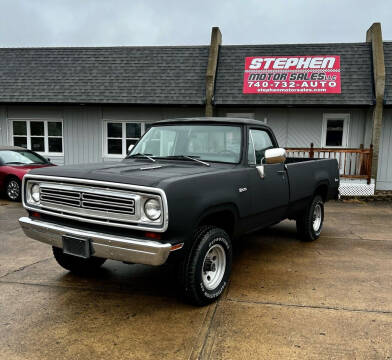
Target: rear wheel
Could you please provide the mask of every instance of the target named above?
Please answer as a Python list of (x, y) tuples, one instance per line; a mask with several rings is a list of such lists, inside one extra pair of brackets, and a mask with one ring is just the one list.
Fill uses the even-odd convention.
[(21, 183), (19, 179), (15, 178), (10, 178), (6, 183), (6, 195), (9, 200), (14, 201), (20, 201), (21, 197)]
[(202, 226), (196, 233), (194, 239), (195, 243), (186, 260), (180, 266), (180, 277), (183, 294), (186, 300), (196, 305), (200, 306), (208, 304), (218, 299), (226, 287), (228, 282), (231, 271), (232, 259), (232, 247), (230, 238), (224, 230), (213, 226)]
[(91, 257), (87, 259), (82, 258), (66, 254), (64, 254), (62, 249), (57, 247), (53, 247), (53, 254), (58, 264), (65, 269), (78, 274), (89, 274), (93, 273), (99, 269), (103, 264), (107, 259), (95, 257)]
[(303, 213), (297, 218), (296, 222), (297, 228), (297, 232), (300, 238), (305, 241), (313, 241), (319, 238), (322, 229), (324, 217), (324, 203), (322, 198), (320, 195), (316, 195)]

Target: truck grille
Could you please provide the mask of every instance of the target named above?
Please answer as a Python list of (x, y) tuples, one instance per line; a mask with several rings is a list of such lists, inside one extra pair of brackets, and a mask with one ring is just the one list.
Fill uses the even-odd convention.
[(42, 202), (48, 203), (73, 206), (88, 209), (98, 210), (108, 212), (135, 215), (135, 200), (127, 198), (113, 196), (113, 194), (109, 196), (107, 195), (92, 194), (87, 192), (80, 191), (56, 190), (49, 188), (41, 187), (41, 198)]
[(102, 187), (88, 186), (77, 184), (72, 184), (49, 182), (40, 182), (41, 209), (50, 211), (58, 214), (71, 215), (81, 219), (87, 219), (96, 220), (102, 223), (136, 223), (140, 218), (140, 195), (125, 190)]
[[(108, 226), (108, 229), (115, 227), (145, 231), (165, 232), (168, 227), (168, 206), (165, 191), (159, 188), (137, 185), (88, 179), (78, 179), (74, 178), (25, 174), (23, 181), (23, 192), (22, 197), (23, 205), (27, 210), (52, 216), (54, 222), (57, 218), (86, 223)], [(161, 204), (161, 216), (155, 220), (149, 219), (144, 210), (145, 203), (151, 199), (155, 199)], [(40, 193), (40, 200), (36, 202), (32, 195), (34, 185), (39, 185)]]
[(105, 196), (82, 193), (82, 197), (81, 206), (84, 208), (102, 210), (110, 212), (122, 213), (126, 214), (135, 215), (135, 201), (132, 199), (116, 198)]
[(48, 203), (78, 206), (78, 208), (81, 204), (80, 197), (80, 193), (75, 191), (57, 190), (52, 189), (48, 188), (42, 188), (41, 186), (41, 200), (46, 202)]

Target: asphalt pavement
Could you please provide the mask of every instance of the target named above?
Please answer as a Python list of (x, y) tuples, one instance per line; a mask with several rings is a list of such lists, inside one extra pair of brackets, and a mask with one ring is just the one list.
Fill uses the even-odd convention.
[(184, 304), (177, 298), (175, 274), (172, 266), (152, 267), (107, 261), (99, 273), (89, 277), (80, 277), (69, 273), (57, 265), (48, 246), (27, 238), (18, 226), (17, 219), (25, 213), (20, 204), (0, 200), (0, 359), (160, 359), (392, 359), (392, 203), (327, 203), (326, 218), (321, 238), (313, 243), (303, 243), (296, 238), (294, 222), (286, 221), (271, 228), (246, 237), (236, 244), (231, 282), (220, 300), (207, 307), (199, 308)]

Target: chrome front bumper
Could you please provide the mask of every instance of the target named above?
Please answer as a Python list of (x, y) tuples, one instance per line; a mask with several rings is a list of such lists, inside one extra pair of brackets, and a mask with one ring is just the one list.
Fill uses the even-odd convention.
[(62, 248), (62, 236), (67, 235), (82, 238), (90, 239), (94, 256), (109, 259), (141, 264), (154, 265), (162, 265), (167, 259), (171, 249), (171, 244), (167, 243), (163, 244), (155, 241), (137, 239), (106, 234), (72, 228), (26, 217), (21, 217), (19, 222), (25, 234), (29, 237), (56, 247)]

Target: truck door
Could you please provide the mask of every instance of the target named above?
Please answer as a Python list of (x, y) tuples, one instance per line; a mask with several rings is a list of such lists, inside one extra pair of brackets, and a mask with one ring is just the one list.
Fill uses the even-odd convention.
[(255, 165), (260, 165), (264, 156), (265, 150), (276, 147), (272, 138), (268, 131), (261, 129), (249, 129), (248, 144), (248, 163), (250, 174), (252, 216), (255, 228), (273, 223), (278, 222), (285, 218), (289, 200), (289, 185), (285, 168), (285, 164), (281, 163), (277, 164), (264, 164), (264, 178), (261, 177)]

